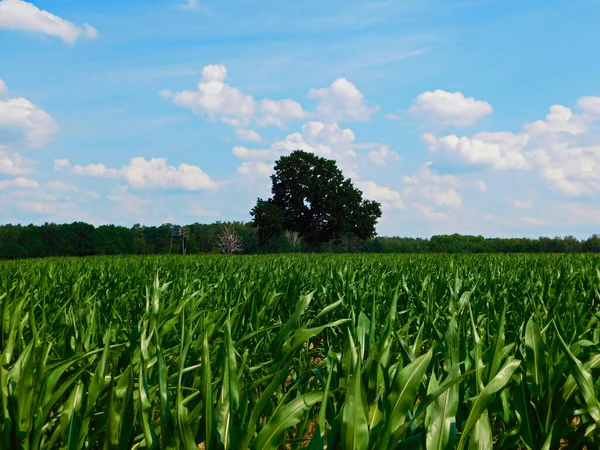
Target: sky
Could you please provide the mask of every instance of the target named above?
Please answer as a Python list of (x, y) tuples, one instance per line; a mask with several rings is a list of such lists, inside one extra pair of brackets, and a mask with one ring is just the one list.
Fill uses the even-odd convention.
[(275, 160), (298, 148), (334, 160), (366, 198), (381, 202), (383, 214), (376, 229), (380, 235), (424, 237), (447, 233), (525, 237), (573, 235), (581, 239), (600, 232), (600, 60), (598, 56), (600, 4), (597, 0), (328, 0), (275, 1), (271, 0), (105, 0), (101, 2), (66, 0), (0, 0), (0, 223), (82, 222), (124, 225), (252, 220), (249, 213), (258, 198), (270, 197), (270, 176)]

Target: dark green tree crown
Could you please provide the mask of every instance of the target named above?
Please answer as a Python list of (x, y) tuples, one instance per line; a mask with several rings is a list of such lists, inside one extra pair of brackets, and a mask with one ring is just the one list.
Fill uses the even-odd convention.
[(298, 232), (309, 245), (319, 245), (326, 242), (336, 242), (345, 237), (350, 238), (368, 239), (375, 236), (375, 226), (381, 215), (381, 207), (379, 203), (363, 199), (361, 191), (354, 187), (350, 179), (345, 179), (342, 172), (333, 160), (320, 157), (312, 153), (296, 149), (288, 156), (281, 157), (275, 164), (275, 173), (271, 176), (273, 197), (267, 201), (259, 199), (251, 212), (255, 223), (259, 228), (260, 238), (263, 242), (273, 237), (279, 236), (286, 230)]

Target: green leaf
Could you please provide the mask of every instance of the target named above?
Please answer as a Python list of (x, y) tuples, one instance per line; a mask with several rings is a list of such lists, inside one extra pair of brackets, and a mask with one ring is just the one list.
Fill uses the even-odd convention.
[(545, 362), (546, 358), (544, 351), (544, 344), (542, 340), (540, 329), (535, 319), (532, 316), (527, 323), (525, 334), (525, 343), (527, 360), (526, 369), (526, 376), (527, 384), (532, 394), (536, 399), (540, 399), (543, 394), (546, 372)]
[(285, 431), (289, 428), (299, 423), (310, 409), (317, 403), (323, 400), (323, 392), (318, 391), (305, 394), (293, 400), (280, 408), (276, 414), (270, 419), (265, 427), (258, 434), (254, 442), (253, 450), (276, 450), (280, 447)]
[(369, 443), (369, 431), (363, 398), (363, 390), (361, 376), (360, 364), (358, 361), (354, 367), (354, 371), (350, 378), (343, 407), (341, 431), (342, 448), (346, 450), (367, 450)]
[(493, 395), (505, 387), (509, 382), (513, 374), (520, 364), (521, 360), (509, 359), (504, 366), (493, 379), (476, 397), (468, 417), (464, 428), (462, 431), (461, 438), (457, 447), (458, 450), (463, 450), (469, 435), (475, 426), (480, 417), (488, 407), (493, 399)]
[(556, 333), (568, 358), (571, 362), (571, 366), (575, 380), (583, 398), (586, 403), (588, 413), (596, 423), (600, 422), (600, 404), (596, 396), (593, 379), (588, 371), (583, 366), (580, 360), (575, 357), (566, 344), (555, 324)]
[(409, 412), (415, 403), (419, 387), (424, 380), (424, 377), (432, 357), (432, 350), (430, 349), (427, 353), (415, 359), (412, 363), (405, 367), (397, 374), (391, 387), (391, 391), (386, 400), (386, 422), (383, 433), (381, 437), (382, 447), (387, 448), (401, 439), (400, 431), (402, 426), (405, 422)]
[[(426, 418), (426, 449), (447, 450), (453, 448), (456, 437), (456, 415), (459, 404), (459, 393), (458, 384), (450, 387), (437, 398), (431, 406), (427, 407)], [(435, 375), (431, 375), (428, 391), (428, 396), (440, 388)], [(451, 369), (448, 381), (459, 376), (460, 372), (458, 364)]]

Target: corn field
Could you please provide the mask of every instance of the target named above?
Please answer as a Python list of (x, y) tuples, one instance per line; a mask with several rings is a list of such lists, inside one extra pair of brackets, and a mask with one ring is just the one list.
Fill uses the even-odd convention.
[(326, 449), (597, 449), (600, 439), (600, 257), (589, 255), (498, 255), (476, 256), (419, 255), (300, 255), (235, 257), (213, 256), (93, 257), (0, 262), (0, 306), (1, 395), (0, 448), (5, 449)]

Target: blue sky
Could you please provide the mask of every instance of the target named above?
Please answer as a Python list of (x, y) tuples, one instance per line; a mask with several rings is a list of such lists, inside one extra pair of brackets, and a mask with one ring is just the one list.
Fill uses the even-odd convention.
[(0, 223), (31, 223), (85, 221), (92, 223), (147, 224), (250, 220), (249, 212), (258, 197), (269, 197), (271, 167), (276, 159), (298, 147), (335, 160), (367, 197), (382, 202), (384, 213), (377, 230), (382, 235), (424, 236), (456, 232), (491, 236), (590, 235), (600, 231), (600, 60), (595, 56), (600, 38), (600, 3), (592, 0), (550, 1), (451, 0), (287, 2), (270, 0), (190, 1), (146, 1), (0, 0)]

